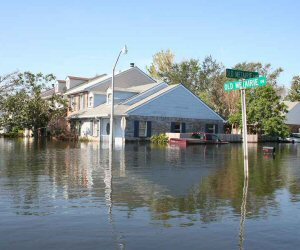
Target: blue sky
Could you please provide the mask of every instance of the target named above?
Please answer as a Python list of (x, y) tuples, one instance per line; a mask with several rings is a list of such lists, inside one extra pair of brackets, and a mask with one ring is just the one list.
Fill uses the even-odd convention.
[(112, 66), (119, 51), (126, 42), (130, 53), (121, 58), (118, 68), (124, 70), (133, 62), (144, 70), (151, 62), (153, 54), (163, 49), (171, 49), (176, 56), (177, 61), (192, 58), (197, 58), (201, 60), (207, 55), (211, 55), (227, 67), (231, 67), (238, 62), (247, 61), (260, 61), (264, 63), (271, 63), (274, 68), (283, 66), (284, 70), (279, 82), (289, 87), (292, 76), (300, 73), (300, 21), (299, 17), (300, 1), (295, 0), (235, 1), (207, 0), (187, 1), (112, 1), (91, 0), (81, 1), (76, 0), (22, 1), (0, 1), (0, 75), (16, 70), (29, 70), (33, 72), (53, 73), (59, 78), (64, 79), (66, 75), (71, 75), (91, 77), (97, 74), (110, 73)]

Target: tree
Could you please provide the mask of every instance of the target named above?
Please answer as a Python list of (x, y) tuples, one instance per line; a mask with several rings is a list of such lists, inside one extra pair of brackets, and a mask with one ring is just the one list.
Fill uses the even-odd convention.
[(54, 95), (50, 100), (46, 100), (41, 97), (41, 92), (45, 87), (47, 85), (56, 79), (52, 74), (44, 75), (42, 73), (34, 74), (30, 72), (19, 73), (17, 78), (14, 80), (18, 86), (26, 86), (26, 88), (21, 88), (12, 94), (3, 98), (2, 108), (3, 114), (1, 121), (2, 126), (10, 128), (25, 128), (32, 129), (36, 136), (38, 129), (45, 128), (52, 119), (55, 119), (59, 116), (65, 114), (66, 108), (66, 101), (62, 97)]
[[(236, 81), (236, 79), (230, 79), (226, 78), (225, 69), (224, 65), (214, 59), (210, 56), (205, 57), (201, 63), (196, 59), (191, 59), (172, 64), (174, 56), (169, 50), (168, 53), (161, 51), (154, 56), (154, 60), (152, 64), (152, 69), (158, 69), (152, 71), (148, 69), (150, 73), (158, 75), (161, 79), (170, 84), (174, 84), (181, 83), (191, 90), (223, 117), (229, 119), (229, 122), (235, 126), (241, 126), (241, 116), (240, 93), (237, 91), (233, 91), (227, 94), (224, 90), (224, 83), (228, 81)], [(281, 99), (282, 87), (278, 86), (278, 77), (283, 70), (282, 68), (272, 69), (271, 64), (263, 64), (259, 62), (244, 62), (234, 65), (235, 69), (258, 72), (261, 76), (266, 76), (268, 80), (268, 87), (255, 90), (247, 90), (247, 95), (249, 110), (249, 116), (248, 120), (251, 125), (252, 132), (257, 133), (261, 133), (285, 135), (289, 129), (284, 125), (286, 109), (281, 103)], [(168, 59), (168, 65), (163, 58), (167, 58), (170, 53), (172, 54), (172, 61)]]
[(153, 57), (153, 61), (150, 67), (146, 67), (151, 77), (155, 78), (153, 79), (161, 80), (164, 78), (165, 74), (169, 72), (172, 68), (174, 63), (175, 56), (169, 49), (165, 51), (163, 50), (162, 50), (154, 55)]
[(294, 102), (300, 101), (300, 75), (298, 76), (294, 76), (292, 80), (291, 88), (289, 92), (287, 97), (285, 98), (288, 100)]
[[(275, 136), (280, 136), (284, 137), (288, 136), (289, 132), (288, 126), (285, 123), (285, 115), (287, 111), (286, 106), (281, 102), (281, 98), (278, 95), (274, 86), (269, 84), (264, 87), (246, 91), (247, 118), (247, 122), (249, 127), (249, 132), (256, 134), (265, 134)], [(241, 125), (241, 110), (233, 115), (229, 119), (230, 123), (234, 124), (240, 127)], [(241, 106), (239, 103), (239, 107)]]
[(4, 97), (3, 96), (8, 94), (12, 91), (14, 91), (17, 86), (19, 86), (17, 79), (18, 79), (18, 72), (14, 72), (1, 76), (0, 77), (0, 96)]
[[(180, 83), (182, 84), (193, 92), (222, 116), (227, 117), (232, 113), (236, 111), (236, 106), (234, 104), (237, 94), (231, 92), (230, 97), (224, 93), (223, 86), (226, 80), (225, 73), (225, 69), (222, 63), (219, 63), (210, 56), (204, 58), (203, 62), (201, 62), (197, 59), (191, 59), (176, 63), (169, 63), (170, 59), (166, 65), (164, 60), (157, 60), (160, 58), (167, 58), (169, 53), (158, 52), (153, 58), (154, 58), (152, 65), (147, 69), (152, 76), (158, 75), (160, 79), (170, 84), (176, 84)], [(172, 61), (174, 57), (172, 53)], [(153, 68), (158, 70), (154, 71)]]
[(175, 63), (169, 71), (163, 74), (164, 79), (167, 83), (174, 84), (182, 84), (191, 90), (196, 93), (202, 89), (200, 78), (201, 70), (200, 72), (201, 67), (198, 60), (194, 59), (190, 59), (190, 60), (183, 61), (179, 63)]
[(18, 76), (18, 72), (14, 72), (1, 76), (0, 77), (0, 112), (1, 110), (1, 106), (4, 104), (2, 104), (6, 97), (7, 97), (13, 93), (15, 93), (15, 90), (19, 88), (20, 87), (17, 81)]
[[(246, 91), (247, 95), (247, 120), (249, 127), (249, 132), (261, 134), (264, 133), (271, 135), (286, 136), (288, 135), (288, 127), (284, 124), (285, 120), (285, 115), (287, 111), (285, 105), (281, 101), (281, 97), (282, 87), (278, 86), (278, 78), (283, 69), (279, 68), (272, 70), (271, 64), (263, 64), (258, 62), (250, 63), (243, 62), (235, 65), (234, 68), (237, 69), (257, 72), (261, 75), (267, 77), (268, 86), (255, 89), (250, 89)], [(240, 127), (241, 125), (241, 105), (239, 100), (238, 106), (238, 111), (229, 116), (229, 121), (233, 126)]]

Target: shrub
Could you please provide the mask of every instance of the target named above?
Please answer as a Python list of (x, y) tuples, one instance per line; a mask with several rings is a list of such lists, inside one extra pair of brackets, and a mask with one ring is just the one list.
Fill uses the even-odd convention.
[(150, 138), (152, 139), (150, 139), (152, 143), (159, 144), (167, 144), (169, 140), (167, 136), (165, 134), (161, 134), (159, 135), (155, 135)]
[(80, 137), (79, 140), (81, 142), (91, 142), (91, 140), (87, 137)]

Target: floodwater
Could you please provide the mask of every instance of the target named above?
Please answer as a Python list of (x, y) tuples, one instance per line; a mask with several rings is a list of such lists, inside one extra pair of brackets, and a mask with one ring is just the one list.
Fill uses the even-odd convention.
[(249, 144), (249, 181), (244, 181), (243, 175), (242, 144), (179, 147), (161, 147), (148, 144), (129, 144), (124, 148), (116, 148), (112, 155), (106, 147), (97, 143), (70, 143), (45, 141), (35, 142), (31, 140), (7, 140), (0, 137), (0, 249), (73, 249), (260, 249), (299, 249), (300, 241), (300, 144), (273, 144), (276, 148), (276, 157), (262, 154), (262, 145)]

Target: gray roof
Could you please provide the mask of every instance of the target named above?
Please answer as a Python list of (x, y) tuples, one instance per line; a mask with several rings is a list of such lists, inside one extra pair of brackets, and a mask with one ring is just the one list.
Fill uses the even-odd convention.
[[(176, 85), (171, 85), (135, 103), (131, 105), (125, 105), (126, 101), (122, 103), (115, 105), (114, 112), (115, 116), (126, 116), (128, 112), (152, 100), (161, 95), (166, 93), (180, 85), (178, 84), (174, 84)], [(90, 108), (78, 111), (78, 112), (72, 114), (69, 118), (86, 118), (101, 117), (105, 117), (109, 116), (111, 111), (110, 109), (110, 105), (109, 105), (105, 103), (94, 108)]]
[(300, 125), (300, 102), (284, 102), (288, 107), (288, 112), (286, 116), (286, 124), (291, 125)]
[(45, 99), (52, 97), (55, 93), (55, 88), (51, 88), (51, 89), (41, 92), (41, 97)]
[[(134, 67), (114, 75), (114, 82), (115, 88), (129, 89), (133, 87), (132, 91), (135, 92), (138, 86), (144, 86), (152, 83), (152, 84), (157, 82), (137, 67)], [(81, 92), (91, 91), (102, 92), (111, 86), (111, 79), (112, 79), (111, 75), (106, 75), (98, 78), (92, 79), (89, 81), (79, 85), (73, 88), (68, 90), (64, 95), (69, 95)], [(136, 92), (143, 91), (140, 90)]]

